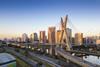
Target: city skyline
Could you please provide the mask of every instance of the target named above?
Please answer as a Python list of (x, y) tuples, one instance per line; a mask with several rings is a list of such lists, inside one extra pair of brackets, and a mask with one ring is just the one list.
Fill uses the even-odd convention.
[[(63, 16), (68, 15), (69, 19), (69, 22), (72, 22), (74, 26), (79, 30), (75, 32), (81, 32), (85, 34), (83, 35), (88, 35), (93, 34), (91, 35), (99, 34), (100, 32), (100, 26), (99, 28), (100, 22), (99, 18), (100, 16), (100, 7), (99, 9), (100, 3), (99, 5), (100, 1), (98, 0), (69, 0), (71, 1), (67, 0), (35, 0), (8, 0), (0, 0), (0, 31), (0, 38), (9, 37), (19, 36), (24, 33), (30, 34), (34, 32), (40, 33), (38, 31), (45, 30), (47, 31), (48, 27), (53, 26), (59, 26), (61, 16)], [(72, 30), (73, 32), (73, 29)]]

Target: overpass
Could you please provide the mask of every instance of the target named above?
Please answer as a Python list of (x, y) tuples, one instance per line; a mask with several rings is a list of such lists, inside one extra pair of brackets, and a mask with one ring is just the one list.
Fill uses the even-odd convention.
[(58, 54), (65, 58), (65, 59), (70, 61), (80, 66), (85, 67), (100, 67), (100, 66), (95, 65), (86, 61), (85, 61), (78, 57), (74, 56), (73, 56), (67, 52), (66, 52), (62, 49), (58, 47), (55, 48), (55, 49), (57, 53)]
[(55, 55), (55, 48), (57, 44), (52, 44), (52, 45), (48, 43), (36, 43), (38, 44), (32, 43), (8, 43), (13, 46), (17, 46), (21, 48), (30, 48), (28, 47), (36, 49), (40, 49), (40, 51), (42, 51), (46, 53), (47, 53), (46, 51), (48, 50), (48, 55), (49, 54), (53, 56)]
[(85, 54), (89, 55), (100, 56), (100, 54), (98, 53), (94, 53), (81, 51), (76, 50), (72, 50), (68, 51), (67, 49), (67, 52), (74, 53)]
[[(66, 52), (62, 49), (61, 48), (56, 46), (56, 45), (45, 44), (41, 44), (40, 46), (39, 44), (39, 48), (40, 48), (45, 51), (46, 51), (46, 48), (50, 50), (50, 53), (52, 53), (52, 56), (56, 54), (56, 52), (59, 56), (60, 55), (65, 58), (65, 59), (70, 61), (80, 66), (85, 67), (100, 67), (100, 66), (98, 66), (96, 65), (83, 60), (84, 59), (78, 58), (80, 57), (73, 56), (68, 52)], [(31, 46), (32, 44), (34, 48), (34, 44), (30, 43)], [(25, 43), (26, 46), (28, 43)], [(52, 64), (51, 61), (50, 64)], [(45, 58), (44, 60), (46, 61)], [(37, 47), (38, 49), (38, 46)], [(73, 50), (73, 52), (74, 52), (74, 51)], [(32, 55), (32, 54), (31, 53), (31, 55)], [(43, 58), (42, 57), (42, 59), (43, 59)], [(47, 62), (48, 62), (48, 61), (47, 60)]]
[(35, 54), (36, 53), (29, 52), (29, 55), (33, 57), (38, 58), (38, 60), (42, 62), (47, 63), (53, 67), (62, 67), (53, 61), (55, 60), (51, 61), (51, 58), (48, 58), (48, 57)]
[(27, 57), (11, 49), (6, 47), (3, 48), (7, 51), (6, 52), (11, 54), (15, 56), (16, 57), (17, 57), (25, 62), (29, 65), (31, 66), (29, 67), (37, 67), (38, 66), (38, 62), (35, 61), (30, 59)]
[[(60, 65), (55, 62), (55, 60), (48, 57), (36, 54), (30, 51), (28, 51), (29, 56), (29, 57), (27, 57), (21, 54), (19, 53), (21, 52), (17, 52), (16, 53), (15, 48), (9, 47), (5, 47), (3, 48), (7, 51), (6, 52), (10, 53), (24, 61), (28, 64), (31, 66), (29, 67), (38, 67), (38, 63), (39, 64), (36, 60), (35, 62), (34, 59), (28, 58), (30, 57), (38, 59), (37, 60), (41, 62), (45, 65), (46, 64), (50, 65), (52, 67), (62, 67)], [(20, 50), (21, 50), (21, 49), (20, 48)]]

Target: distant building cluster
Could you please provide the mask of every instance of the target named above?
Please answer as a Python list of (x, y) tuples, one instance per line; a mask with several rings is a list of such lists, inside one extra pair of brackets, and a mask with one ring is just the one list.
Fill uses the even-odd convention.
[[(66, 15), (63, 20), (61, 17), (61, 23), (60, 27), (61, 29), (56, 30), (56, 27), (53, 26), (48, 28), (48, 31), (46, 36), (46, 31), (41, 31), (40, 30), (39, 35), (35, 32), (29, 35), (31, 36), (29, 36), (25, 33), (23, 33), (21, 37), (13, 38), (9, 40), (10, 41), (14, 42), (12, 41), (21, 42), (26, 42), (35, 43), (39, 42), (40, 43), (44, 43), (55, 44), (66, 43), (66, 41), (70, 43), (72, 45), (81, 45), (86, 44), (84, 45), (98, 44), (96, 45), (100, 44), (100, 35), (98, 36), (84, 37), (83, 38), (83, 33), (75, 33), (74, 37), (72, 37), (72, 29), (66, 27), (67, 25), (67, 21), (68, 19)], [(4, 41), (8, 41), (7, 39), (5, 37)]]
[[(34, 33), (30, 34), (29, 38), (28, 35), (25, 33), (23, 33), (21, 37), (14, 38), (10, 39), (5, 38), (4, 41), (9, 41), (16, 42), (14, 41), (19, 42), (25, 42), (38, 43), (36, 42), (43, 43), (58, 44), (62, 43), (61, 42), (60, 39), (61, 41), (61, 32), (63, 31), (59, 30), (55, 30), (57, 29), (54, 27), (49, 27), (48, 30), (48, 35), (46, 35), (46, 31), (41, 31), (40, 30), (39, 35), (36, 33)], [(83, 37), (83, 33), (75, 33), (75, 35), (76, 36), (72, 37), (72, 30), (69, 28), (65, 29), (67, 30), (67, 36), (69, 37), (67, 37), (69, 41), (72, 45), (89, 45), (93, 44), (98, 45), (100, 44), (100, 36), (93, 36)]]
[(85, 37), (84, 40), (85, 44), (89, 44), (87, 45), (91, 44), (95, 44), (99, 45), (100, 43), (100, 35), (96, 36)]

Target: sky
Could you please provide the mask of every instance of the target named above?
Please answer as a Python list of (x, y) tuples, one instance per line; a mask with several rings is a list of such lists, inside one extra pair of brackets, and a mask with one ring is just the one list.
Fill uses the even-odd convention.
[(21, 36), (22, 33), (26, 33), (29, 34), (35, 32), (39, 33), (39, 31), (44, 30), (48, 31), (48, 27), (52, 26), (56, 26), (58, 28), (60, 25), (60, 18), (65, 16), (68, 15), (68, 26), (73, 29), (71, 30), (74, 32), (80, 32), (84, 33), (85, 37), (86, 35), (90, 35), (99, 34), (100, 32), (100, 0), (0, 0), (0, 38), (10, 37), (14, 37)]

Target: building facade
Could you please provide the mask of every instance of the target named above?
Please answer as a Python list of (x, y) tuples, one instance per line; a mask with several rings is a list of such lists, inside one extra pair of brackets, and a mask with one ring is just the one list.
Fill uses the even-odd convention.
[(100, 39), (97, 39), (96, 41), (96, 45), (100, 45)]
[(72, 29), (68, 28), (67, 28), (67, 34), (68, 38), (67, 36), (69, 42), (70, 42), (71, 45), (72, 43)]
[[(64, 38), (67, 38), (71, 45), (72, 43), (72, 30), (70, 28), (66, 28), (67, 33), (65, 34), (68, 36)], [(56, 43), (60, 43), (61, 40), (61, 36), (62, 30), (57, 30), (56, 35)]]
[(25, 33), (23, 33), (22, 36), (22, 42), (28, 42), (29, 38), (28, 40), (28, 35)]
[(75, 36), (75, 45), (82, 45), (83, 43), (83, 33), (76, 33)]
[(40, 43), (46, 43), (46, 38), (45, 31), (40, 31), (40, 34), (39, 39)]
[(38, 41), (38, 37), (37, 33), (32, 33), (30, 36), (30, 42), (33, 42)]
[(61, 30), (57, 30), (56, 35), (56, 43), (60, 44), (58, 43), (60, 43), (61, 35)]
[(56, 42), (55, 33), (56, 28), (54, 27), (49, 27), (48, 30), (48, 43), (53, 44), (57, 43)]

